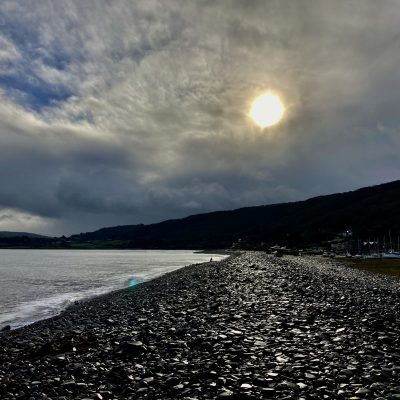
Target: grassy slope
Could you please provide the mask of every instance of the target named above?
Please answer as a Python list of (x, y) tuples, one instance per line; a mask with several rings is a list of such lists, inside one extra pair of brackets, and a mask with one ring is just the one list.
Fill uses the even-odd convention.
[(343, 262), (347, 265), (351, 267), (377, 273), (391, 276), (400, 277), (400, 259), (343, 259)]

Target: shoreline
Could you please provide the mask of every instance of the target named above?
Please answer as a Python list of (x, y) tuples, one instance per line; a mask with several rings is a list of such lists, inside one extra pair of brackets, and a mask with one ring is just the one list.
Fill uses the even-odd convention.
[[(211, 264), (208, 260), (207, 262), (186, 265), (172, 271), (167, 272), (159, 276), (140, 282), (133, 286), (129, 286), (117, 289), (114, 289), (103, 293), (88, 297), (85, 297), (70, 304), (64, 308), (56, 315), (44, 318), (38, 320), (19, 327), (8, 329), (1, 331), (9, 325), (0, 326), (0, 339), (2, 334), (7, 334), (10, 332), (15, 332), (24, 329), (28, 329), (34, 326), (34, 325), (49, 322), (55, 319), (62, 318), (64, 313), (68, 313), (70, 311), (79, 311), (80, 307), (92, 302), (96, 303), (106, 299), (110, 296), (112, 297), (119, 294), (129, 293), (138, 288), (153, 281), (163, 278), (163, 277), (189, 267), (207, 265)], [(207, 253), (206, 250), (200, 254), (210, 254), (225, 255), (229, 256), (220, 261), (213, 261), (213, 263), (222, 262), (238, 255), (238, 253), (216, 252)]]
[(102, 399), (196, 399), (321, 398), (400, 398), (397, 350), (399, 346), (400, 286), (398, 280), (360, 272), (330, 260), (289, 257), (276, 258), (260, 253), (249, 252), (217, 262), (190, 265), (130, 288), (119, 290), (89, 299), (66, 310), (58, 316), (0, 335), (0, 398), (7, 399), (43, 398), (43, 394), (51, 398)]
[[(0, 297), (5, 302), (1, 304), (0, 325), (0, 332), (4, 329), (13, 330), (58, 315), (73, 304), (117, 290), (126, 288), (155, 278), (169, 271), (195, 263), (209, 262), (211, 255), (197, 254), (193, 251), (128, 251), (124, 252), (104, 250), (106, 256), (99, 250), (94, 256), (92, 252), (83, 254), (78, 258), (74, 256), (75, 252), (63, 252), (61, 258), (55, 250), (42, 250), (36, 255), (29, 252), (14, 256), (11, 251), (6, 254), (0, 267), (8, 279), (13, 276), (14, 265), (18, 271), (28, 265), (24, 280), (32, 284), (24, 288), (25, 281), (17, 282), (21, 274), (11, 281), (11, 285), (6, 286)], [(49, 277), (44, 277), (46, 284), (44, 288), (35, 286), (42, 278), (34, 271), (44, 269), (40, 260), (44, 255), (49, 261)], [(108, 272), (103, 276), (92, 276), (90, 264), (99, 260), (99, 268)], [(71, 263), (71, 274), (67, 271), (59, 278), (59, 268), (53, 268), (52, 262), (62, 265)], [(224, 259), (227, 255), (215, 254), (211, 256), (216, 260)], [(20, 291), (15, 293), (14, 286)]]

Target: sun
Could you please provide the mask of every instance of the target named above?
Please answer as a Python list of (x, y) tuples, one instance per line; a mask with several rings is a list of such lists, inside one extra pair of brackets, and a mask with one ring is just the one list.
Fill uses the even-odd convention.
[(250, 112), (250, 116), (252, 119), (259, 127), (264, 128), (272, 126), (278, 123), (282, 118), (284, 114), (285, 110), (284, 106), (280, 98), (276, 95), (270, 92), (266, 92), (258, 97), (254, 100), (251, 106)]

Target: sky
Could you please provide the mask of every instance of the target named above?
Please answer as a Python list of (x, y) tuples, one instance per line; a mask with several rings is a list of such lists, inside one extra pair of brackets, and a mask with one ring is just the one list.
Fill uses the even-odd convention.
[[(398, 179), (400, 170), (400, 5), (399, 1), (353, 0), (195, 0), (53, 0), (1, 0), (0, 8), (0, 230), (28, 231), (52, 235), (72, 234), (117, 225), (156, 222), (203, 212), (306, 199), (316, 195), (339, 192)], [(251, 100), (269, 89), (279, 95), (286, 108), (283, 120), (273, 127), (261, 129), (248, 117)]]

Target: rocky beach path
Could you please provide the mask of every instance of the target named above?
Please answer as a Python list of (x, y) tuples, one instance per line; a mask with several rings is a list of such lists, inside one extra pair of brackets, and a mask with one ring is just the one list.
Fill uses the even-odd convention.
[(304, 257), (275, 258), (261, 253), (245, 253), (220, 262), (189, 266), (133, 288), (116, 292), (82, 303), (58, 316), (15, 331), (0, 334), (0, 399), (11, 399), (275, 399), (400, 399), (400, 280), (372, 274), (349, 268), (333, 260)]

